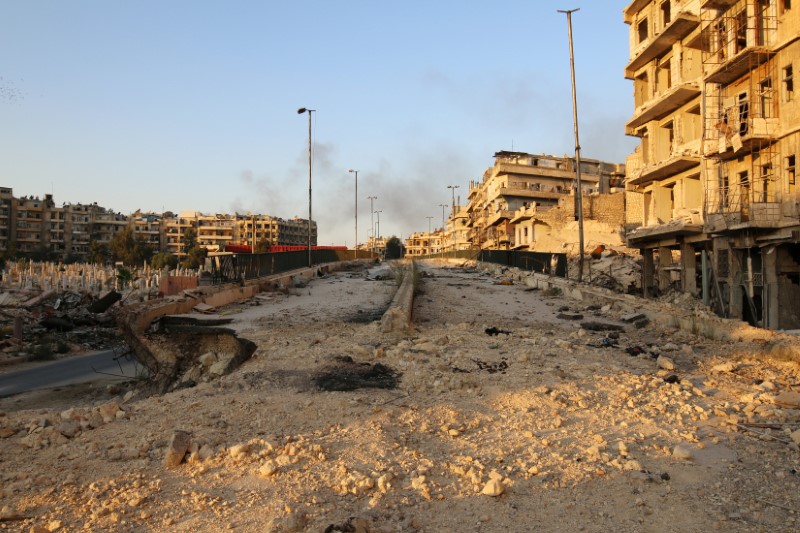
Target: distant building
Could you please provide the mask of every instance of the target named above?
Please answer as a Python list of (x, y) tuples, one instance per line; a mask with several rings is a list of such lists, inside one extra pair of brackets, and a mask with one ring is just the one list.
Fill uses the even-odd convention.
[[(143, 213), (139, 211), (127, 216), (95, 204), (66, 204), (57, 208), (52, 196), (14, 198), (12, 188), (0, 187), (0, 254), (12, 251), (23, 254), (48, 253), (62, 259), (86, 260), (93, 242), (107, 246), (117, 233), (127, 227), (131, 228), (135, 237), (145, 242), (155, 250), (180, 256), (185, 254), (183, 237), (188, 230), (193, 231), (197, 242), (211, 251), (223, 251), (226, 244), (247, 244), (257, 251), (259, 245), (308, 245), (308, 220), (297, 217), (288, 220), (268, 215), (255, 214), (206, 214), (195, 211), (182, 211), (177, 215), (171, 212), (160, 213)], [(311, 221), (312, 247), (317, 245), (317, 224)]]
[(411, 234), (405, 241), (405, 257), (428, 256), (443, 252), (443, 248), (445, 233), (441, 228), (431, 232), (416, 232)]

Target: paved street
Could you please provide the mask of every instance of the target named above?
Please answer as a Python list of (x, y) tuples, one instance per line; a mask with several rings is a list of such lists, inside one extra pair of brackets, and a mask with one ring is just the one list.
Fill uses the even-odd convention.
[(114, 379), (114, 376), (120, 376), (118, 380), (128, 380), (136, 376), (136, 369), (133, 362), (123, 357), (117, 359), (113, 350), (106, 350), (85, 355), (69, 357), (61, 360), (43, 364), (30, 368), (5, 374), (0, 374), (0, 398), (30, 391), (102, 380)]

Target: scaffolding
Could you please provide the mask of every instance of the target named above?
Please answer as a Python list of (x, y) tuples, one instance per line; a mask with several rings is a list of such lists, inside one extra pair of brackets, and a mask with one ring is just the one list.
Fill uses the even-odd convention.
[(704, 213), (714, 230), (729, 229), (733, 226), (745, 223), (770, 225), (780, 218), (780, 197), (778, 189), (780, 168), (777, 147), (778, 120), (776, 91), (777, 69), (773, 59), (775, 52), (771, 47), (777, 27), (777, 16), (774, 3), (767, 0), (706, 0), (701, 11), (701, 33), (703, 45), (704, 82), (703, 173), (706, 186)]

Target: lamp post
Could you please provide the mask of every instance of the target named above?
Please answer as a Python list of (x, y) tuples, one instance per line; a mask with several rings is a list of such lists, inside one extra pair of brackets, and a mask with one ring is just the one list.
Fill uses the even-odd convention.
[(584, 256), (584, 234), (583, 225), (582, 196), (581, 167), (578, 121), (574, 59), (571, 16), (573, 12), (579, 11), (579, 8), (571, 10), (558, 10), (558, 12), (567, 14), (569, 45), (571, 74), (573, 113), (575, 148), (576, 170), (576, 183), (577, 187), (576, 196), (576, 208), (578, 216), (579, 244), (579, 257), (578, 282), (582, 282)]
[(356, 258), (358, 257), (358, 238), (357, 209), (358, 209), (357, 204), (357, 186), (358, 170), (350, 169), (347, 171), (350, 173), (354, 173), (355, 179), (355, 207), (354, 211), (355, 217), (355, 236), (354, 247)]
[(315, 110), (302, 107), (297, 110), (298, 114), (308, 113), (308, 165), (309, 173), (308, 196), (308, 205), (309, 209), (308, 222), (308, 267), (312, 266), (312, 191), (312, 118), (311, 113), (317, 111)]
[(382, 211), (383, 210), (379, 210), (375, 211), (375, 213), (377, 216), (377, 227), (378, 239), (380, 239), (380, 214)]
[(428, 254), (425, 255), (432, 255), (432, 247), (431, 226), (431, 222), (432, 216), (427, 216), (428, 222), (428, 233), (427, 237), (428, 245)]
[(440, 207), (442, 207), (442, 237), (440, 243), (441, 253), (443, 259), (444, 247), (445, 224), (445, 209), (449, 206), (446, 204), (439, 204)]
[(447, 188), (452, 190), (451, 191), (452, 200), (451, 203), (453, 216), (455, 216), (456, 212), (455, 196), (455, 189), (460, 188), (460, 186), (456, 185), (448, 185)]
[(375, 243), (375, 230), (374, 213), (374, 209), (373, 200), (379, 198), (376, 196), (367, 196), (370, 201), (371, 217), (371, 223), (372, 241), (371, 252), (374, 253)]

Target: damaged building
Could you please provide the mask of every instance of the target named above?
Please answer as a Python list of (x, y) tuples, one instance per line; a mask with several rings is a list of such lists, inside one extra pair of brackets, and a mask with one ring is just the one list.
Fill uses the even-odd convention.
[[(556, 239), (559, 250), (552, 250), (552, 235), (575, 218), (575, 158), (567, 156), (561, 157), (516, 152), (500, 151), (495, 154), (495, 164), (484, 172), (482, 182), (470, 181), (465, 223), (469, 228), (468, 237), (475, 249), (512, 249), (536, 251), (563, 251), (563, 245), (576, 245), (577, 238)], [(590, 220), (597, 220), (602, 216), (614, 219), (608, 221), (613, 227), (621, 227), (624, 219), (624, 195), (620, 192), (625, 173), (624, 165), (589, 159), (581, 159), (584, 217)], [(618, 237), (616, 241), (604, 244), (622, 244)], [(457, 217), (451, 217), (456, 224)], [(602, 210), (600, 204), (605, 204)]]
[(628, 246), (640, 249), (643, 259), (643, 287), (646, 297), (674, 289), (701, 296), (720, 314), (772, 329), (800, 329), (800, 198), (796, 182), (796, 157), (800, 144), (800, 111), (794, 89), (794, 71), (800, 67), (800, 10), (788, 0), (736, 0), (656, 1), (636, 0), (624, 9), (624, 19), (630, 26), (630, 59), (624, 75), (634, 82), (635, 112), (625, 127), (628, 134), (642, 139), (635, 153), (628, 158), (626, 168)]

